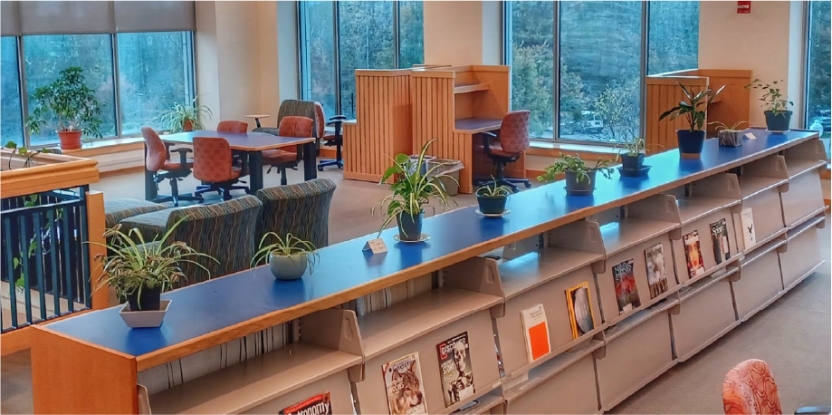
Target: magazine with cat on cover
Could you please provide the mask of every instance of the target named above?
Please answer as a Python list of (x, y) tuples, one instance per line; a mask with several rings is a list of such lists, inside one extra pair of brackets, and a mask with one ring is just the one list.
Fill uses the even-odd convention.
[(651, 299), (655, 298), (668, 290), (668, 285), (665, 267), (665, 261), (663, 251), (663, 245), (660, 243), (645, 250), (645, 256), (650, 296)]
[(727, 227), (725, 217), (716, 222), (710, 224), (714, 255), (716, 263), (719, 264), (730, 258), (730, 251)]
[(383, 365), (382, 367), (385, 387), (390, 415), (416, 414), (428, 414), (427, 410), (418, 353), (414, 352)]
[(688, 274), (689, 272), (689, 278), (692, 279), (704, 274), (705, 270), (702, 256), (698, 231), (695, 230), (683, 236)]
[(325, 392), (313, 396), (303, 401), (283, 409), (279, 411), (279, 414), (284, 415), (329, 415), (333, 414), (330, 394), (329, 392)]
[(741, 220), (744, 248), (746, 250), (750, 249), (756, 245), (756, 234), (755, 229), (752, 208), (744, 208), (741, 212)]
[(448, 407), (460, 401), (473, 395), (475, 390), (472, 363), (469, 348), (468, 333), (464, 332), (438, 344), (437, 351), (440, 369), (441, 382), (444, 398), (445, 406)]
[(634, 259), (629, 259), (612, 267), (615, 290), (618, 306), (619, 316), (641, 306), (633, 271)]

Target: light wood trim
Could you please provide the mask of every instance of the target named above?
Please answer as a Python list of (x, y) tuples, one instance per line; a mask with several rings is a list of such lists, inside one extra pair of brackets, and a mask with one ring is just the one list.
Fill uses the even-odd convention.
[(88, 148), (83, 148), (79, 150), (62, 150), (63, 154), (75, 157), (80, 157), (85, 158), (102, 155), (119, 153), (129, 151), (140, 150), (144, 150), (144, 140), (140, 137), (121, 143), (117, 143), (101, 146), (96, 146)]
[(136, 393), (137, 377), (136, 362), (129, 356), (75, 339), (67, 337), (41, 326), (34, 326), (32, 333), (32, 376), (34, 412), (38, 414), (61, 413), (132, 414), (138, 413), (138, 397)]
[[(12, 169), (0, 172), (0, 196), (4, 198), (27, 195), (51, 190), (74, 187), (98, 182), (100, 177), (97, 166), (98, 161), (55, 154), (42, 154), (35, 157), (36, 161), (46, 162), (52, 164), (38, 165), (33, 167)], [(1, 150), (0, 154), (3, 160), (7, 160), (11, 153), (7, 150)]]
[(405, 75), (409, 75), (413, 70), (413, 68), (406, 68), (404, 69), (385, 70), (369, 69), (355, 69), (355, 75), (358, 76), (392, 77)]
[(146, 169), (143, 165), (139, 165), (141, 166), (136, 166), (119, 169), (107, 171), (100, 172), (100, 178), (107, 178), (114, 177), (142, 172)]
[(31, 349), (31, 341), (32, 333), (36, 325), (47, 324), (67, 318), (76, 316), (91, 311), (89, 310), (81, 310), (44, 321), (37, 322), (32, 325), (24, 327), (4, 333), (0, 337), (0, 356), (5, 356), (20, 351)]
[(95, 257), (106, 255), (106, 248), (97, 244), (103, 244), (106, 242), (103, 235), (106, 228), (105, 219), (104, 200), (103, 193), (99, 191), (91, 191), (86, 193), (87, 199), (87, 215), (88, 235), (90, 243), (88, 246), (89, 256), (90, 282), (92, 290), (91, 299), (91, 304), (93, 309), (103, 309), (109, 307), (109, 293), (107, 289), (102, 289), (96, 290), (103, 275), (102, 269)]
[(478, 83), (476, 84), (471, 84), (456, 86), (454, 89), (454, 94), (473, 93), (474, 92), (485, 91), (489, 89), (489, 85), (484, 83)]

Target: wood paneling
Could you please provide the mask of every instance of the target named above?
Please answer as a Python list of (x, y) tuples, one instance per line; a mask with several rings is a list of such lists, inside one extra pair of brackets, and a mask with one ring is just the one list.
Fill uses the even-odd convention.
[[(2, 198), (20, 196), (52, 190), (74, 187), (99, 182), (99, 171), (97, 167), (97, 161), (58, 154), (41, 154), (35, 157), (35, 166), (26, 168), (16, 167), (12, 170), (3, 170), (0, 174), (0, 194)], [(8, 160), (11, 154), (9, 150), (1, 150), (2, 160)], [(12, 162), (13, 167), (18, 163), (19, 157), (15, 156)]]

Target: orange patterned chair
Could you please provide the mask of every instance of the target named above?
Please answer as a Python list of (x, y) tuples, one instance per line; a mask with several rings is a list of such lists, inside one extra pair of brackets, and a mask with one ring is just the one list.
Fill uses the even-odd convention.
[(529, 128), (530, 110), (519, 110), (507, 113), (503, 118), (500, 129), (497, 134), (491, 133), (481, 133), (482, 141), (479, 149), (498, 166), (493, 180), (499, 185), (503, 185), (511, 188), (513, 192), (517, 192), (517, 184), (522, 184), (527, 188), (531, 187), (530, 180), (523, 178), (506, 178), (504, 171), (506, 164), (517, 161), (530, 146), (529, 135)]
[(248, 187), (240, 186), (235, 186), (241, 174), (241, 169), (233, 165), (232, 152), (228, 143), (225, 139), (216, 137), (194, 137), (193, 142), (194, 159), (193, 172), (195, 178), (208, 185), (198, 190), (196, 194), (200, 195), (205, 192), (214, 191), (222, 192), (223, 200), (228, 200), (232, 198), (230, 191), (236, 189), (243, 189), (248, 191)]
[[(776, 414), (782, 414), (782, 410), (777, 386), (767, 363), (757, 359), (752, 359), (742, 362), (733, 368), (726, 374), (723, 384), (723, 401), (725, 414), (753, 414), (757, 415)], [(797, 410), (795, 414), (830, 414), (831, 407), (805, 407)]]
[(173, 206), (178, 206), (179, 201), (202, 201), (201, 196), (181, 195), (178, 192), (178, 182), (191, 173), (191, 163), (187, 158), (186, 154), (192, 151), (188, 148), (178, 148), (172, 150), (179, 153), (179, 162), (170, 161), (170, 155), (171, 145), (163, 142), (157, 133), (151, 127), (143, 127), (141, 130), (143, 138), (145, 142), (145, 167), (148, 171), (153, 173), (153, 178), (158, 189), (158, 183), (164, 180), (169, 180), (171, 188), (171, 195), (167, 196), (161, 195), (158, 196), (152, 201), (156, 203), (173, 202)]
[[(279, 149), (263, 151), (263, 163), (270, 166), (268, 173), (275, 167), (281, 175), (281, 185), (287, 185), (287, 180), (286, 169), (297, 167), (298, 155), (295, 151)], [(278, 135), (284, 137), (313, 137), (313, 131), (315, 123), (313, 119), (299, 116), (286, 116), (281, 119), (278, 129)]]
[(248, 123), (242, 121), (230, 120), (226, 120), (220, 122), (217, 127), (217, 132), (238, 133), (247, 133), (248, 129)]

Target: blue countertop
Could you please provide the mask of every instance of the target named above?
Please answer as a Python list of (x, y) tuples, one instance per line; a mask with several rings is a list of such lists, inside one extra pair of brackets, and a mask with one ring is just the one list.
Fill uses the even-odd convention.
[[(396, 229), (385, 230), (382, 235), (390, 252), (374, 257), (361, 251), (365, 241), (374, 238), (376, 233), (320, 249), (320, 258), (312, 274), (292, 282), (275, 281), (267, 267), (260, 267), (163, 294), (163, 298), (172, 300), (162, 327), (149, 329), (129, 329), (119, 316), (119, 307), (91, 312), (47, 324), (51, 330), (136, 357), (163, 349), (257, 317), (328, 297), (398, 273), (412, 267), (453, 255), (459, 251), (555, 221), (569, 215), (569, 222), (583, 218), (580, 211), (593, 207), (612, 208), (622, 204), (620, 199), (638, 194), (655, 194), (670, 185), (676, 186), (692, 181), (693, 175), (717, 173), (753, 157), (773, 153), (814, 135), (810, 132), (793, 131), (785, 134), (770, 135), (763, 130), (753, 130), (758, 140), (745, 139), (742, 147), (734, 148), (719, 147), (716, 139), (706, 141), (701, 159), (680, 159), (677, 149), (647, 157), (645, 164), (653, 166), (647, 178), (620, 177), (617, 170), (609, 180), (599, 175), (594, 197), (566, 197), (563, 181), (515, 194), (508, 201), (511, 214), (499, 219), (484, 218), (474, 212), (475, 207), (464, 208), (426, 219), (423, 230), (432, 237), (426, 242), (418, 244), (397, 243), (393, 238)], [(480, 254), (474, 250), (468, 256)]]

